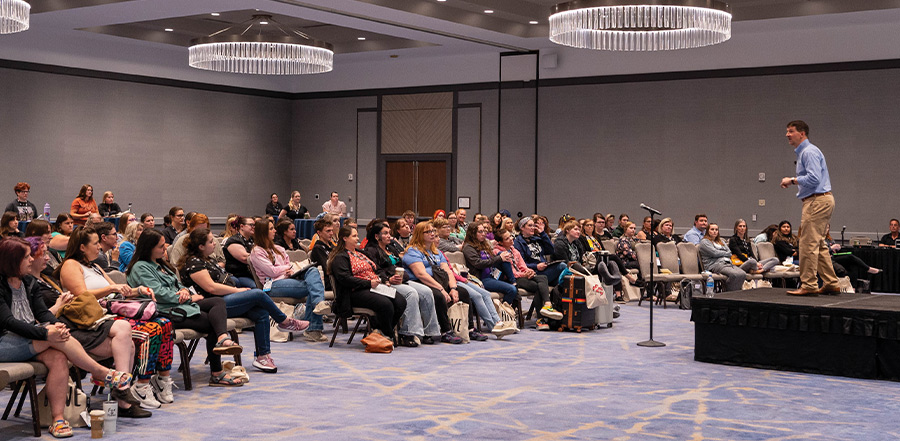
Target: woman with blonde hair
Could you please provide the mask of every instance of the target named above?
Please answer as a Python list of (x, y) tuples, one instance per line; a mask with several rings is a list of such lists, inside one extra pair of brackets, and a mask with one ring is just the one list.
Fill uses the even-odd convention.
[(132, 222), (127, 225), (124, 232), (123, 237), (124, 241), (119, 244), (119, 271), (125, 272), (129, 264), (134, 253), (137, 241), (144, 229), (144, 225), (139, 222)]
[[(292, 220), (309, 218), (309, 213), (307, 208), (300, 203), (301, 197), (300, 192), (296, 190), (293, 190), (288, 205), (283, 208), (278, 215), (278, 219), (286, 219), (288, 218)], [(278, 196), (273, 194), (276, 198)]]
[(114, 216), (122, 212), (122, 211), (118, 204), (114, 202), (114, 195), (112, 191), (107, 191), (103, 193), (102, 200), (98, 207), (99, 208), (99, 212), (102, 216), (107, 217)]

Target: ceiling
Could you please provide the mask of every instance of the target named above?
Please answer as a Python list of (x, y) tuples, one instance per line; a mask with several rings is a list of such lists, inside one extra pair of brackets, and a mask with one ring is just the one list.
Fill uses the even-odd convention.
[[(496, 81), (500, 52), (535, 51), (554, 56), (554, 66), (541, 73), (542, 77), (566, 77), (894, 58), (900, 58), (897, 27), (900, 22), (900, 0), (731, 0), (734, 24), (732, 39), (722, 46), (669, 53), (616, 54), (579, 51), (554, 45), (547, 39), (547, 20), (553, 0), (98, 0), (32, 0), (31, 28), (26, 32), (0, 36), (0, 59), (274, 91), (297, 92)], [(259, 13), (271, 14), (278, 22), (335, 45), (335, 71), (325, 74), (299, 77), (268, 77), (212, 73), (187, 67), (187, 47), (192, 40), (244, 21)], [(781, 47), (804, 50), (801, 54), (782, 53)]]

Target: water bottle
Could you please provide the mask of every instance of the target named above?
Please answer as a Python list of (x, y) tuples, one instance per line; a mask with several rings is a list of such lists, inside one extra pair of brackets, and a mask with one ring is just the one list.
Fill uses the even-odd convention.
[(44, 208), (44, 217), (49, 223), (50, 219), (50, 205), (49, 203), (45, 203)]
[(711, 273), (707, 273), (708, 275), (706, 282), (706, 297), (712, 298), (713, 297), (714, 285), (714, 281), (712, 277)]
[(133, 205), (130, 201), (128, 204), (128, 212), (133, 213), (132, 209), (132, 205)]

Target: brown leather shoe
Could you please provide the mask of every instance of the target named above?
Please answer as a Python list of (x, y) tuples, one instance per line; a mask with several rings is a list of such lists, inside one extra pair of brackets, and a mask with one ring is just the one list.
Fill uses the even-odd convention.
[(823, 286), (820, 290), (822, 293), (831, 294), (839, 294), (841, 293), (840, 286), (837, 284), (833, 284), (831, 285), (827, 285)]
[(809, 290), (800, 288), (802, 289), (787, 291), (787, 294), (791, 295), (798, 296), (817, 295), (821, 293), (822, 291), (818, 289), (814, 290)]

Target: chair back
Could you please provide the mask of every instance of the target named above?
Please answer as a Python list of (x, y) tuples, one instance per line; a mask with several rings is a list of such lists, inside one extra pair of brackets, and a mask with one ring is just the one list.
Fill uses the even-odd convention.
[(677, 246), (675, 242), (667, 242), (665, 243), (657, 243), (656, 248), (658, 253), (661, 266), (669, 271), (673, 274), (681, 274), (679, 263)]
[(301, 239), (300, 242), (302, 245), (308, 249), (311, 242), (311, 239)]
[(290, 251), (285, 251), (288, 257), (291, 262), (300, 262), (306, 260), (308, 257), (308, 252), (301, 250), (292, 250)]
[(466, 267), (466, 263), (464, 255), (460, 250), (456, 252), (450, 252), (445, 254), (449, 262), (462, 265), (464, 267)]
[(651, 245), (648, 243), (636, 243), (635, 248), (641, 273), (645, 279), (649, 278), (651, 267), (655, 275), (659, 272), (655, 264), (653, 256), (651, 254)]
[(251, 274), (255, 283), (256, 283), (258, 289), (263, 289), (263, 285), (260, 280), (249, 258), (248, 257), (247, 264), (248, 266)]
[(600, 241), (603, 249), (612, 253), (616, 253), (616, 241), (612, 239), (604, 239)]
[(114, 283), (119, 284), (127, 284), (127, 280), (125, 274), (119, 271), (111, 271), (107, 273), (107, 274)]
[(697, 274), (701, 273), (699, 258), (699, 253), (697, 245), (689, 242), (682, 242), (677, 245), (678, 254), (681, 260), (681, 265), (683, 274)]
[[(751, 243), (751, 248), (753, 255), (753, 257), (757, 258), (759, 257), (759, 253), (758, 244), (755, 242), (751, 240), (750, 245)], [(758, 260), (761, 261), (761, 259)]]
[(778, 257), (773, 244), (770, 242), (761, 242), (757, 245), (759, 262), (773, 257), (777, 258)]

